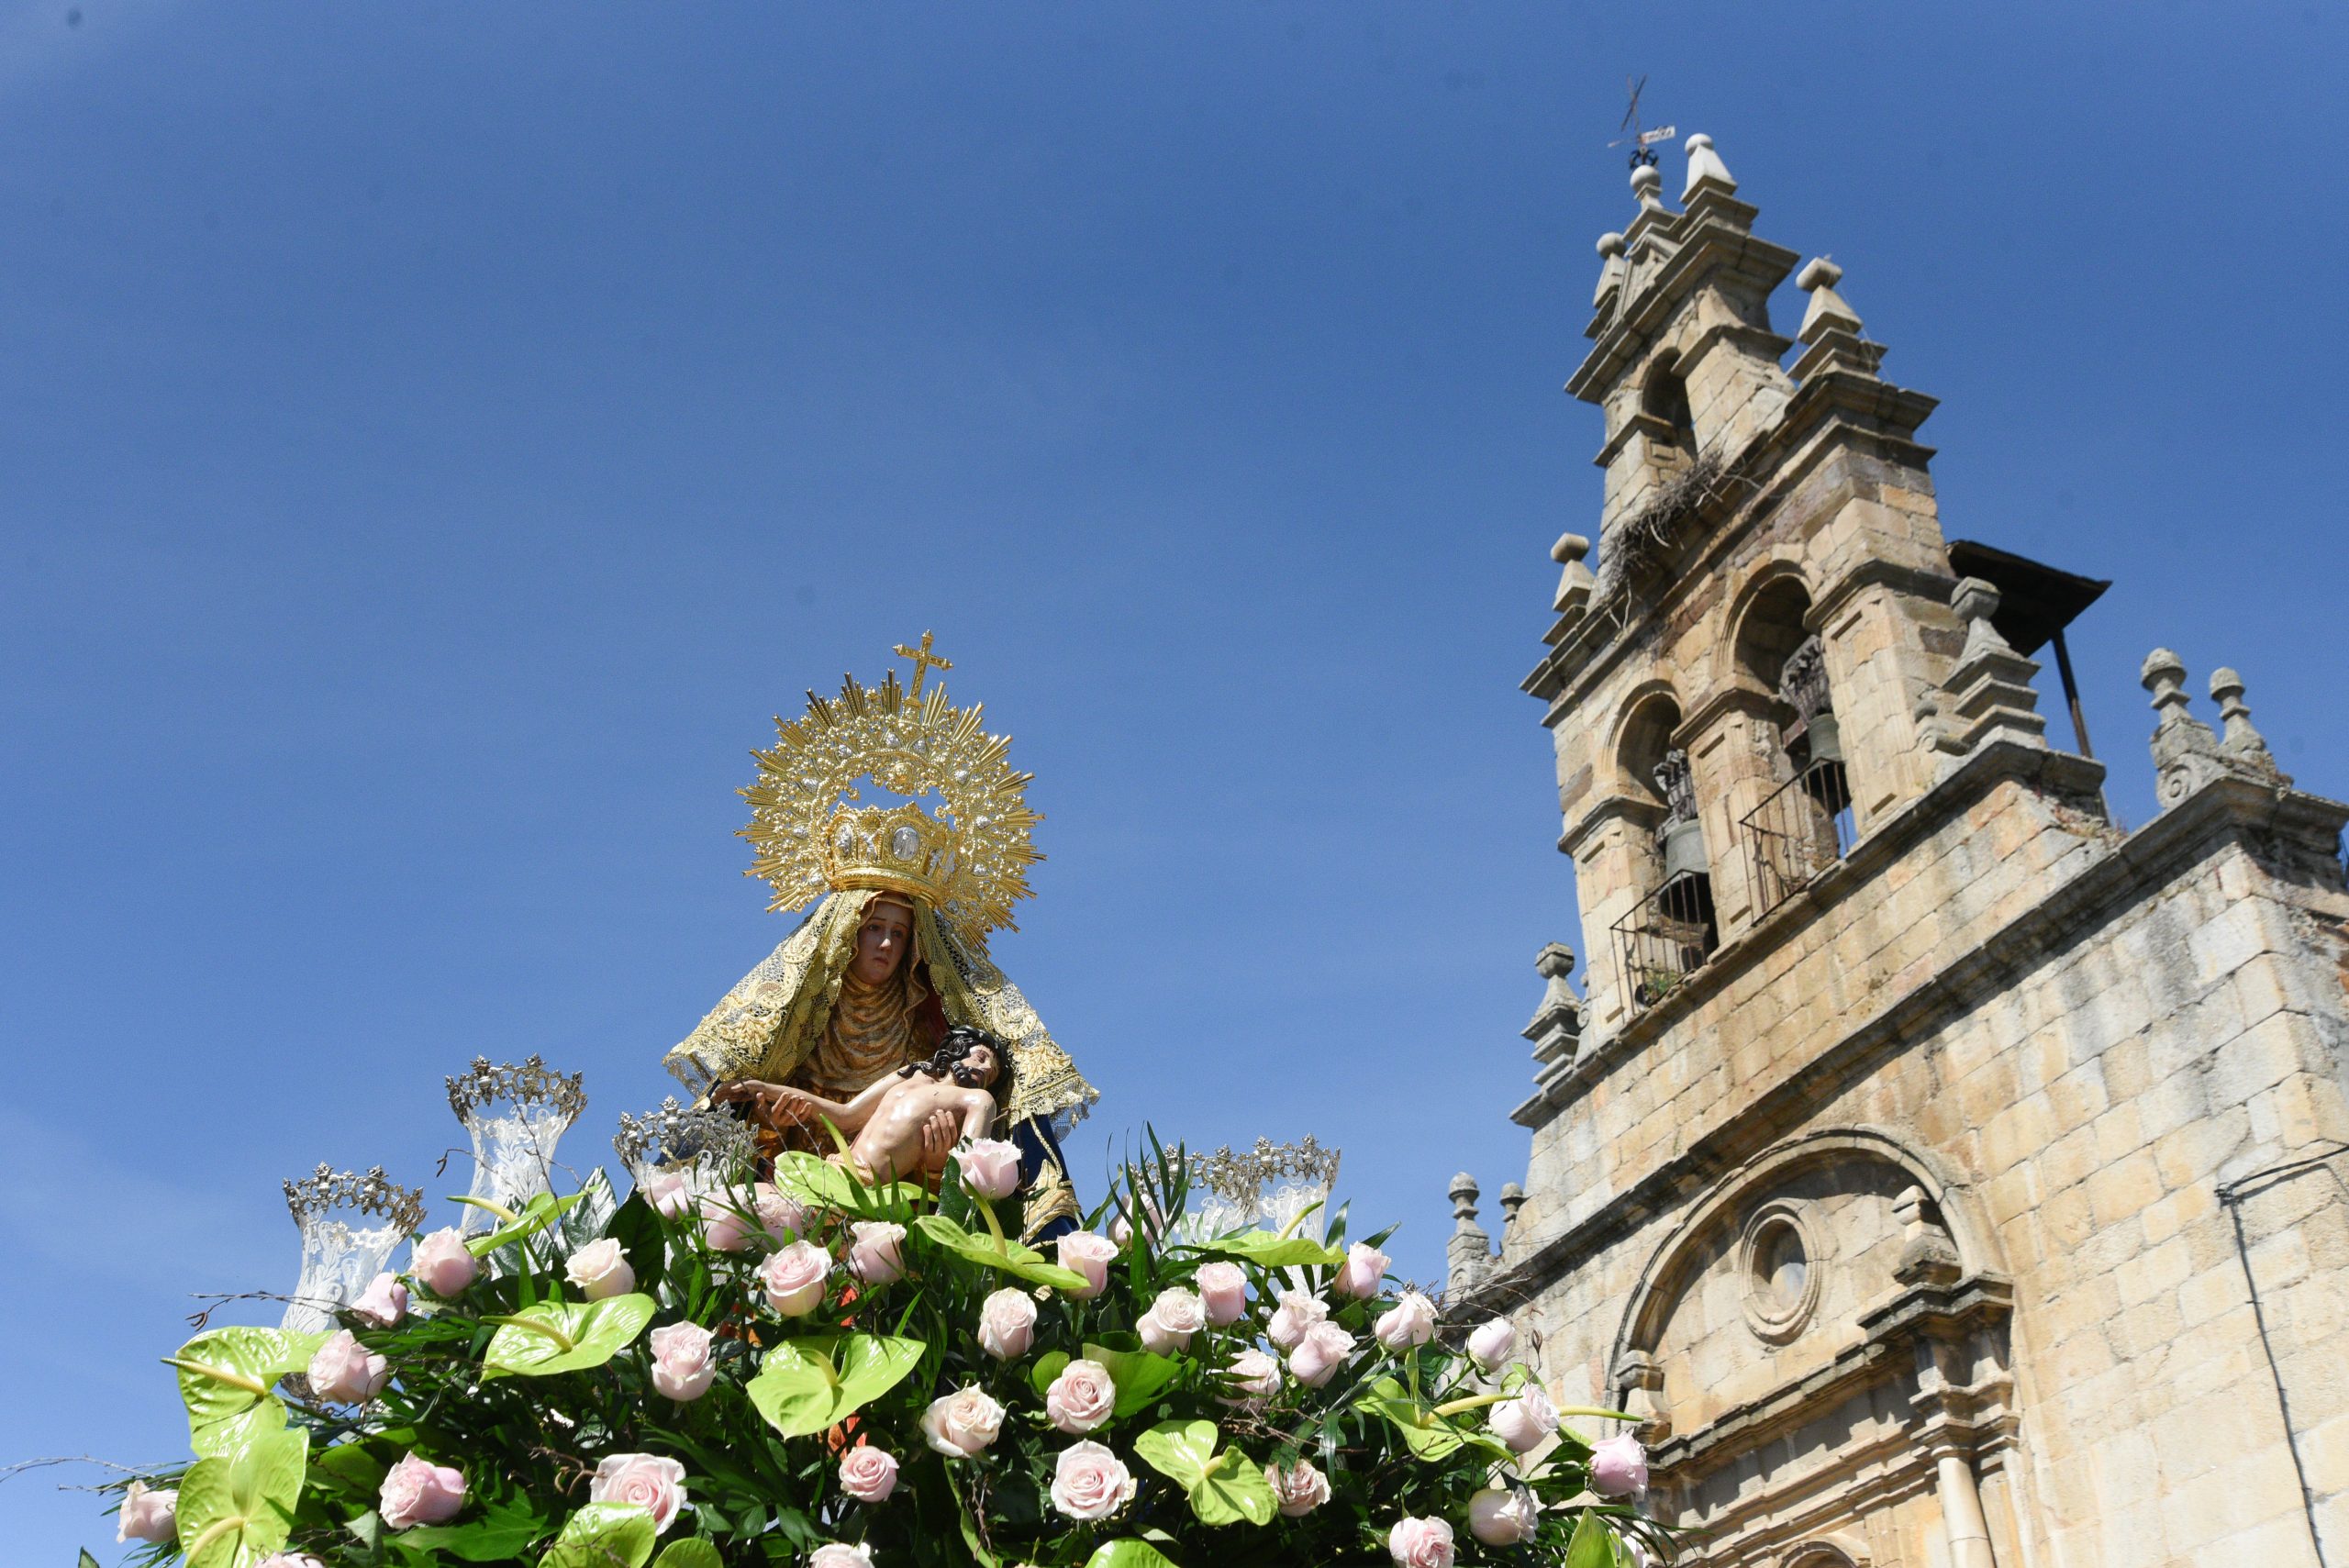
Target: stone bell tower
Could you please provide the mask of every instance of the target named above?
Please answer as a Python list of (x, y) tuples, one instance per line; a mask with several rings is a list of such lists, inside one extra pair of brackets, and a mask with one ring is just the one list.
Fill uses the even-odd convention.
[[(1564, 853), (1573, 857), (1587, 970), (1577, 996), (1564, 944), (1542, 948), (1533, 1094), (1512, 1113), (1533, 1140), (1495, 1257), (1475, 1220), (1475, 1183), (1454, 1180), (1453, 1290), (1537, 1333), (1555, 1397), (1630, 1410), (1651, 1448), (1658, 1517), (1703, 1530), (1689, 1561), (1802, 1568), (2349, 1562), (2349, 903), (2338, 846), (2349, 807), (2295, 789), (2254, 729), (2232, 671), (2212, 676), (2221, 729), (2193, 717), (2175, 655), (2147, 660), (2162, 815), (2131, 834), (2110, 821), (2072, 686), (2063, 629), (2107, 584), (1943, 534), (1920, 432), (1934, 400), (1888, 382), (1834, 266), (1764, 240), (1710, 138), (1691, 137), (1678, 211), (1653, 166), (1633, 170), (1631, 221), (1602, 238), (1590, 348), (1567, 389), (1604, 415), (1599, 541), (1563, 537), (1545, 653), (1525, 683), (1554, 739)], [(2050, 740), (2032, 655), (2052, 645), (2073, 706), (2069, 751)], [(1807, 299), (1792, 339), (1772, 330), (1770, 296), (1790, 275)]]

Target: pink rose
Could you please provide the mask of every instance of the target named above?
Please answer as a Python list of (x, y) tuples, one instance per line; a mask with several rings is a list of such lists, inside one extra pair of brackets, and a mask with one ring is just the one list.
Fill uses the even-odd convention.
[(907, 1234), (904, 1225), (886, 1221), (856, 1221), (850, 1226), (853, 1238), (847, 1263), (849, 1273), (868, 1284), (885, 1284), (903, 1276), (906, 1266), (901, 1247)]
[(1293, 1351), (1312, 1328), (1328, 1320), (1330, 1309), (1326, 1303), (1304, 1291), (1292, 1289), (1282, 1292), (1278, 1298), (1278, 1305), (1268, 1324), (1267, 1337), (1275, 1346), (1284, 1351)]
[(1328, 1502), (1331, 1494), (1328, 1478), (1308, 1461), (1300, 1458), (1294, 1469), (1283, 1470), (1268, 1464), (1264, 1471), (1265, 1479), (1274, 1494), (1280, 1514), (1290, 1518), (1302, 1517)]
[(1020, 1158), (1019, 1145), (1008, 1140), (989, 1138), (977, 1140), (952, 1152), (960, 1169), (962, 1184), (966, 1190), (981, 1197), (996, 1201), (1009, 1196), (1018, 1186)]
[(459, 1230), (446, 1227), (419, 1240), (412, 1251), (409, 1272), (417, 1283), (439, 1298), (452, 1299), (462, 1294), (478, 1276), (480, 1262), (467, 1248)]
[(1539, 1385), (1529, 1385), (1514, 1398), (1493, 1405), (1488, 1411), (1487, 1425), (1513, 1452), (1524, 1453), (1538, 1446), (1558, 1429), (1559, 1417), (1546, 1392)]
[(1487, 1488), (1476, 1492), (1469, 1501), (1469, 1530), (1479, 1542), (1496, 1546), (1515, 1545), (1533, 1538), (1539, 1524), (1539, 1505), (1530, 1489), (1520, 1487)]
[(1591, 1488), (1606, 1496), (1618, 1496), (1644, 1493), (1650, 1480), (1644, 1449), (1634, 1435), (1624, 1433), (1595, 1444), (1587, 1465)]
[(1169, 1287), (1161, 1292), (1151, 1309), (1137, 1322), (1137, 1330), (1146, 1350), (1163, 1355), (1187, 1348), (1193, 1336), (1207, 1325), (1202, 1297), (1182, 1287)]
[(1090, 1232), (1074, 1231), (1059, 1238), (1056, 1248), (1060, 1265), (1084, 1276), (1087, 1283), (1085, 1288), (1068, 1293), (1078, 1299), (1089, 1299), (1099, 1295), (1107, 1286), (1108, 1266), (1120, 1255), (1120, 1249), (1107, 1238)]
[(759, 1182), (753, 1188), (753, 1207), (762, 1228), (773, 1241), (781, 1243), (788, 1237), (805, 1237), (811, 1229), (811, 1216), (806, 1207), (791, 1195), (772, 1183)]
[(434, 1465), (411, 1451), (392, 1467), (380, 1486), (379, 1513), (384, 1525), (390, 1529), (406, 1529), (417, 1525), (443, 1523), (456, 1515), (463, 1506), (467, 1491), (464, 1476), (456, 1468)]
[(1117, 1390), (1108, 1367), (1088, 1359), (1070, 1361), (1046, 1391), (1046, 1409), (1052, 1425), (1061, 1431), (1073, 1435), (1089, 1432), (1106, 1422), (1113, 1413)]
[(1036, 1301), (1026, 1292), (1014, 1288), (1002, 1288), (992, 1293), (983, 1301), (977, 1337), (981, 1349), (995, 1359), (1007, 1361), (1025, 1354), (1032, 1346), (1038, 1314)]
[(840, 1462), (840, 1480), (842, 1492), (856, 1501), (870, 1505), (883, 1503), (894, 1493), (898, 1482), (899, 1462), (888, 1452), (863, 1443), (848, 1450)]
[(279, 1552), (262, 1560), (257, 1568), (327, 1568), (326, 1564), (310, 1553)]
[(1452, 1568), (1454, 1559), (1454, 1533), (1449, 1522), (1440, 1518), (1418, 1518), (1407, 1516), (1398, 1520), (1389, 1530), (1387, 1545), (1393, 1561), (1400, 1568)]
[(1229, 1326), (1244, 1315), (1246, 1308), (1246, 1273), (1238, 1264), (1226, 1261), (1214, 1261), (1202, 1265), (1196, 1275), (1196, 1284), (1203, 1304), (1207, 1323), (1216, 1327)]
[(752, 1238), (759, 1228), (754, 1221), (753, 1195), (737, 1191), (720, 1191), (704, 1195), (699, 1201), (699, 1210), (704, 1221), (704, 1240), (712, 1249), (730, 1253), (746, 1251), (753, 1244)]
[(384, 1355), (368, 1351), (349, 1330), (340, 1330), (328, 1339), (312, 1356), (306, 1375), (314, 1396), (326, 1403), (361, 1404), (373, 1397), (388, 1381), (388, 1361)]
[(863, 1543), (855, 1544), (828, 1543), (816, 1548), (809, 1557), (807, 1568), (870, 1568), (873, 1562), (871, 1548)]
[(1470, 1334), (1467, 1343), (1468, 1353), (1479, 1367), (1487, 1373), (1497, 1373), (1508, 1360), (1516, 1344), (1516, 1329), (1507, 1318), (1495, 1317), (1480, 1326)]
[(1054, 1507), (1065, 1516), (1083, 1521), (1097, 1521), (1114, 1514), (1135, 1496), (1137, 1485), (1128, 1468), (1104, 1445), (1088, 1440), (1077, 1441), (1059, 1454), (1050, 1492)]
[(667, 1531), (686, 1499), (684, 1465), (674, 1459), (640, 1452), (607, 1455), (600, 1461), (590, 1484), (588, 1501), (642, 1507), (652, 1514), (656, 1535)]
[(782, 1247), (768, 1258), (757, 1273), (773, 1310), (785, 1317), (801, 1317), (822, 1306), (833, 1262), (823, 1249), (802, 1240)]
[(638, 1190), (651, 1207), (662, 1218), (674, 1220), (682, 1218), (695, 1208), (698, 1197), (685, 1170), (656, 1170), (639, 1184)]
[(1381, 1344), (1390, 1351), (1398, 1351), (1424, 1344), (1433, 1338), (1437, 1316), (1435, 1305), (1427, 1296), (1416, 1290), (1408, 1290), (1397, 1305), (1375, 1321), (1375, 1333)]
[(1224, 1402), (1236, 1405), (1260, 1407), (1278, 1395), (1283, 1381), (1279, 1362), (1264, 1351), (1252, 1347), (1239, 1352), (1225, 1371), (1225, 1381), (1242, 1397)]
[(1004, 1407), (975, 1386), (968, 1386), (934, 1401), (927, 1407), (919, 1424), (931, 1449), (951, 1458), (970, 1458), (994, 1445), (1006, 1413)]
[(622, 1252), (618, 1240), (606, 1237), (578, 1249), (566, 1262), (565, 1274), (570, 1283), (580, 1290), (586, 1300), (596, 1301), (632, 1292), (637, 1284), (633, 1270)]
[(409, 1294), (395, 1274), (384, 1273), (376, 1275), (358, 1300), (349, 1307), (351, 1312), (380, 1328), (390, 1328), (397, 1325), (406, 1317), (409, 1304)]
[(1310, 1328), (1289, 1356), (1288, 1371), (1308, 1387), (1324, 1386), (1355, 1349), (1355, 1339), (1334, 1323), (1322, 1322)]
[(1133, 1235), (1132, 1226), (1125, 1211), (1121, 1209), (1112, 1216), (1108, 1223), (1108, 1233), (1109, 1239), (1121, 1251), (1130, 1246)]
[(651, 1378), (657, 1392), (676, 1402), (690, 1402), (702, 1396), (713, 1384), (716, 1369), (712, 1352), (713, 1336), (708, 1329), (690, 1322), (680, 1322), (655, 1329), (648, 1338), (651, 1354)]
[(136, 1479), (129, 1484), (118, 1509), (117, 1542), (138, 1540), (154, 1543), (170, 1543), (176, 1539), (176, 1504), (178, 1494), (175, 1489), (151, 1490)]
[(1392, 1259), (1368, 1243), (1353, 1243), (1330, 1286), (1336, 1292), (1360, 1299), (1366, 1299), (1377, 1295)]

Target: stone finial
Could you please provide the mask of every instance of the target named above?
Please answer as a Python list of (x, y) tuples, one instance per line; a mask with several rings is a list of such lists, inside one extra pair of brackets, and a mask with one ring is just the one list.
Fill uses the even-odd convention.
[(1626, 279), (1626, 240), (1622, 233), (1610, 231), (1599, 237), (1597, 251), (1602, 259), (1602, 269), (1593, 300), (1594, 309), (1603, 315), (1609, 314)]
[(2213, 672), (2209, 682), (2210, 695), (2221, 705), (2222, 723), (2221, 749), (2236, 771), (2249, 776), (2285, 784), (2291, 783), (2289, 776), (2281, 773), (2263, 736), (2252, 724), (2249, 708), (2243, 701), (2244, 684), (2233, 668), (2222, 667)]
[(1737, 184), (1714, 150), (1713, 139), (1709, 135), (1699, 133), (1689, 137), (1685, 144), (1687, 157), (1687, 176), (1682, 198), (1684, 206), (1706, 189), (1717, 190), (1723, 195), (1734, 194)]
[(1862, 330), (1862, 320), (1834, 287), (1844, 274), (1842, 268), (1826, 257), (1817, 257), (1809, 261), (1797, 275), (1797, 286), (1810, 296), (1797, 339), (1806, 344), (1814, 343), (1830, 328), (1840, 328), (1856, 335)]
[(1895, 1199), (1894, 1213), (1903, 1230), (1903, 1249), (1894, 1269), (1895, 1277), (1905, 1284), (1946, 1286), (1955, 1283), (1962, 1272), (1962, 1262), (1954, 1244), (1936, 1208), (1921, 1187), (1913, 1184), (1903, 1189)]
[(2147, 656), (2141, 667), (2141, 683), (2148, 691), (2158, 718), (2150, 744), (2156, 773), (2157, 796), (2164, 809), (2177, 804), (2230, 769), (2215, 733), (2191, 714), (2183, 684), (2188, 672), (2176, 652), (2159, 647)]
[(1960, 580), (1952, 592), (1952, 607), (1967, 625), (1966, 639), (1953, 670), (1942, 684), (1937, 713), (1948, 719), (1942, 748), (1959, 753), (1970, 752), (1994, 739), (2043, 748), (2044, 718), (2036, 712), (2037, 695), (2030, 683), (2039, 665), (2015, 652), (1992, 622), (2001, 598), (1997, 587), (1984, 579), (1970, 577)]
[(1537, 1084), (1544, 1084), (1573, 1064), (1579, 1051), (1584, 1018), (1583, 1005), (1568, 983), (1576, 959), (1574, 950), (1562, 942), (1546, 943), (1536, 957), (1535, 967), (1546, 983), (1541, 1003), (1522, 1035), (1534, 1043)]
[(1504, 1184), (1499, 1196), (1499, 1205), (1504, 1214), (1504, 1248), (1509, 1237), (1517, 1230), (1520, 1215), (1528, 1196), (1520, 1184), (1511, 1182)]
[(1873, 377), (1880, 365), (1886, 350), (1862, 337), (1862, 320), (1835, 289), (1843, 271), (1828, 258), (1819, 256), (1805, 265), (1797, 277), (1798, 285), (1811, 296), (1797, 337), (1806, 347), (1791, 372), (1797, 381), (1804, 381), (1820, 371), (1834, 368)]
[(1595, 574), (1582, 562), (1590, 547), (1590, 539), (1578, 534), (1568, 533), (1562, 536), (1552, 548), (1551, 558), (1562, 565), (1562, 574), (1553, 596), (1553, 611), (1561, 617), (1577, 619), (1589, 602), (1596, 585)]
[(1664, 215), (1668, 212), (1661, 200), (1662, 174), (1653, 165), (1642, 164), (1632, 169), (1630, 180), (1631, 187), (1643, 213)]
[(1488, 1234), (1476, 1223), (1476, 1204), (1481, 1189), (1473, 1176), (1464, 1172), (1455, 1174), (1448, 1187), (1455, 1217), (1455, 1229), (1447, 1245), (1447, 1289), (1456, 1292), (1474, 1288), (1490, 1274), (1493, 1262)]

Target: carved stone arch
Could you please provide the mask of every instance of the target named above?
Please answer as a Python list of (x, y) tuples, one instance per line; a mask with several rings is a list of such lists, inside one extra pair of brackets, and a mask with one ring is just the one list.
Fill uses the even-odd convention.
[(1729, 595), (1720, 617), (1719, 634), (1713, 640), (1709, 674), (1716, 689), (1742, 685), (1775, 696), (1775, 693), (1750, 677), (1741, 665), (1740, 651), (1748, 639), (1749, 623), (1757, 604), (1775, 590), (1782, 591), (1787, 584), (1800, 588), (1805, 600), (1817, 602), (1810, 573), (1795, 550), (1781, 544), (1749, 570)]
[[(1642, 682), (1626, 695), (1610, 727), (1605, 756), (1610, 795), (1647, 802), (1660, 800), (1654, 780), (1635, 771), (1641, 760), (1630, 754), (1636, 750), (1643, 754), (1658, 749), (1648, 744), (1650, 728), (1661, 731), (1664, 745), (1668, 747), (1687, 711), (1671, 682), (1660, 677)], [(1658, 717), (1667, 704), (1671, 717), (1669, 724), (1659, 723)]]
[(1621, 1398), (1631, 1384), (1626, 1369), (1650, 1365), (1674, 1305), (1703, 1254), (1703, 1243), (1755, 1194), (1769, 1192), (1796, 1175), (1820, 1166), (1853, 1160), (1876, 1162), (1905, 1174), (1938, 1209), (1957, 1251), (1961, 1279), (2005, 1272), (1997, 1235), (1974, 1194), (1937, 1157), (1879, 1128), (1855, 1127), (1810, 1130), (1781, 1141), (1727, 1176), (1686, 1211), (1681, 1220), (1653, 1251), (1633, 1288), (1609, 1359), (1609, 1385)]
[(1793, 1547), (1780, 1559), (1779, 1568), (1871, 1568), (1873, 1559), (1862, 1544), (1845, 1532), (1836, 1533), (1806, 1540)]

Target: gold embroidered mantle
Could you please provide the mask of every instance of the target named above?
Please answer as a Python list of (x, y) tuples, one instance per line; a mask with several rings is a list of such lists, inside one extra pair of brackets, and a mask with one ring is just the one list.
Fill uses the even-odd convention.
[[(705, 1095), (718, 1084), (747, 1076), (778, 1083), (808, 1060), (830, 1020), (873, 889), (859, 888), (830, 894), (664, 1058), (664, 1066), (696, 1094)], [(927, 962), (928, 978), (949, 1021), (985, 1029), (1008, 1045), (1014, 1078), (1006, 1125), (1034, 1117), (1063, 1131), (1083, 1118), (1097, 1096), (1019, 992), (983, 953), (962, 940), (922, 901), (915, 900), (916, 950)]]

